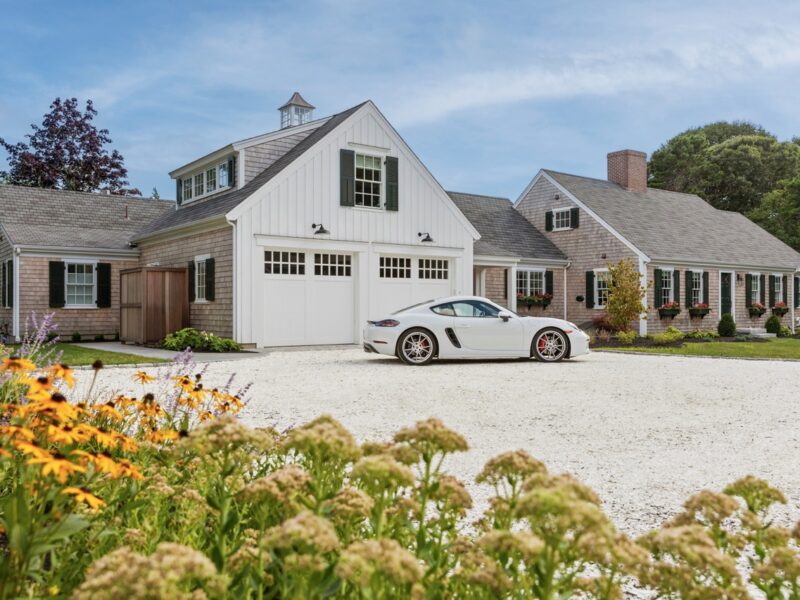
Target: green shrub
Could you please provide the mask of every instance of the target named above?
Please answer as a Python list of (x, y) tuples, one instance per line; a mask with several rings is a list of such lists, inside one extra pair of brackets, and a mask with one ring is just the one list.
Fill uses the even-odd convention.
[(616, 339), (622, 344), (628, 346), (633, 345), (634, 342), (638, 335), (636, 331), (621, 331), (616, 334)]
[(102, 334), (96, 334), (94, 337), (94, 341), (99, 341), (101, 342), (105, 340), (104, 335)]
[(765, 326), (767, 333), (775, 334), (779, 334), (781, 329), (782, 325), (781, 321), (779, 317), (775, 315), (771, 315), (767, 320)]
[(729, 313), (724, 313), (719, 322), (717, 329), (718, 332), (721, 337), (734, 337), (736, 334), (736, 324), (734, 320), (733, 315)]
[(779, 336), (777, 337), (791, 337), (793, 334), (791, 328), (787, 326), (782, 326), (779, 331), (777, 335)]
[(71, 341), (77, 343), (81, 341), (82, 337), (80, 333), (76, 331), (72, 333), (71, 337)]
[(656, 345), (661, 346), (671, 345), (684, 340), (685, 334), (672, 325), (664, 332), (648, 336)]
[(712, 330), (696, 330), (694, 331), (688, 332), (685, 334), (685, 338), (690, 339), (709, 339), (721, 337), (718, 331)]
[(241, 347), (238, 343), (231, 339), (219, 337), (212, 333), (197, 330), (193, 328), (186, 328), (166, 336), (162, 342), (162, 347), (168, 350), (182, 351), (190, 347), (193, 351), (204, 352), (236, 352), (241, 351)]

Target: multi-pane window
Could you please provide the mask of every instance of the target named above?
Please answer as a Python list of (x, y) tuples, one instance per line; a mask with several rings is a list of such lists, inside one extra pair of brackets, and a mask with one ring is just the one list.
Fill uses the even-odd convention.
[(691, 291), (692, 305), (697, 305), (702, 303), (706, 300), (703, 297), (703, 272), (694, 271), (691, 275)]
[(314, 274), (318, 276), (327, 276), (350, 277), (352, 266), (352, 256), (347, 254), (336, 254), (314, 253)]
[(194, 176), (194, 188), (195, 190), (194, 195), (197, 197), (204, 195), (204, 177), (202, 172)]
[(411, 279), (411, 259), (403, 257), (396, 257), (380, 256), (379, 273), (380, 278), (403, 279)]
[(67, 263), (66, 268), (66, 304), (69, 306), (95, 306), (95, 276), (94, 278), (95, 265), (91, 263)]
[(445, 259), (419, 259), (419, 267), (418, 271), (419, 279), (427, 279), (444, 280), (448, 279), (449, 261)]
[(757, 304), (761, 303), (761, 278), (760, 274), (751, 274), (751, 304)]
[(661, 283), (662, 287), (661, 292), (661, 305), (667, 304), (673, 301), (673, 271), (669, 270), (663, 270), (661, 273), (662, 282)]
[(216, 182), (216, 178), (217, 168), (213, 167), (206, 171), (206, 193), (211, 193), (217, 189)]
[(364, 207), (379, 208), (381, 195), (381, 158), (378, 157), (356, 154), (355, 159), (355, 205)]
[(603, 308), (608, 304), (609, 286), (609, 273), (606, 271), (597, 271), (595, 274), (595, 307), (599, 308)]
[(223, 188), (228, 187), (229, 183), (229, 166), (227, 162), (223, 163), (218, 166), (217, 174), (218, 184), (219, 188)]
[(195, 259), (195, 301), (206, 301), (206, 264), (205, 257), (199, 257)]
[(544, 271), (526, 271), (522, 270), (517, 272), (517, 292), (527, 296), (532, 296), (538, 294), (545, 294)]
[(275, 251), (267, 250), (264, 254), (264, 270), (265, 274), (280, 275), (305, 275), (305, 252), (283, 251)]
[(182, 183), (182, 194), (183, 196), (182, 200), (185, 201), (191, 200), (193, 196), (193, 181), (191, 177), (190, 178), (184, 179)]
[(568, 208), (564, 209), (556, 210), (553, 211), (553, 230), (563, 230), (571, 228), (571, 210)]
[(774, 303), (785, 302), (784, 294), (783, 285), (783, 275), (773, 275), (772, 279), (774, 288), (773, 289)]

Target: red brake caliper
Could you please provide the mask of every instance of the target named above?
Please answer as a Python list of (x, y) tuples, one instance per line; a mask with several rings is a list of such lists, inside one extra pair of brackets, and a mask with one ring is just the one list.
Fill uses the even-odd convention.
[(540, 351), (544, 351), (544, 350), (546, 346), (546, 340), (545, 336), (542, 336), (539, 340), (538, 344), (539, 348)]

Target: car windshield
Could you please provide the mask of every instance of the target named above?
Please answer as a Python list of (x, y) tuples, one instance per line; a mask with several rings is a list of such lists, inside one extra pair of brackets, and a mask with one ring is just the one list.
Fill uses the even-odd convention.
[(403, 308), (393, 312), (394, 313), (390, 313), (394, 315), (404, 312), (405, 312), (432, 302), (434, 300), (429, 300), (422, 302)]

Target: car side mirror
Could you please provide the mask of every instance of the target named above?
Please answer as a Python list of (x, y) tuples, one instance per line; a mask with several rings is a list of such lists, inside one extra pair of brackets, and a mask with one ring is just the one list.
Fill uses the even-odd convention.
[(500, 311), (497, 316), (505, 322), (509, 322), (508, 321), (512, 316), (510, 312), (506, 311)]

